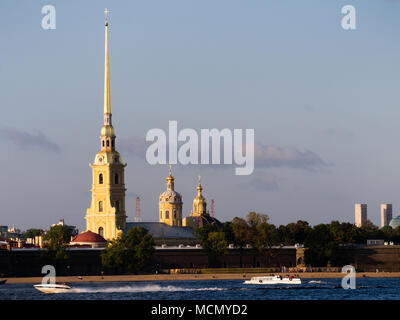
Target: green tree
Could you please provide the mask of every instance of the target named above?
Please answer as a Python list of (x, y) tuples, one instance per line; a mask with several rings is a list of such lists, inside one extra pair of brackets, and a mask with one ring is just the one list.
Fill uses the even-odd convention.
[(209, 233), (213, 232), (218, 231), (218, 228), (214, 225), (208, 224), (201, 227), (199, 227), (194, 229), (194, 234), (195, 236), (199, 241), (202, 247), (205, 248)]
[(400, 238), (399, 236), (400, 234), (400, 227), (394, 229), (390, 226), (385, 226), (381, 228), (381, 231), (383, 235), (384, 240), (388, 241), (388, 242), (392, 241), (394, 242), (398, 242)]
[(306, 248), (305, 255), (305, 262), (310, 265), (319, 267), (326, 266), (329, 264), (336, 265), (338, 257), (337, 254), (337, 245), (332, 234), (329, 229), (328, 225), (324, 224), (319, 224), (314, 227), (308, 234), (305, 240), (304, 244)]
[(125, 238), (123, 235), (119, 235), (116, 239), (109, 241), (107, 246), (105, 250), (101, 253), (102, 265), (107, 268), (123, 268), (126, 264), (125, 259), (126, 253)]
[(308, 222), (300, 220), (295, 223), (289, 223), (289, 224), (285, 226), (281, 225), (278, 229), (280, 235), (281, 241), (284, 245), (293, 245), (297, 243), (302, 244), (304, 243), (306, 236), (307, 238), (307, 234), (311, 229), (311, 228), (308, 223)]
[(234, 235), (232, 227), (232, 222), (228, 222), (230, 221), (223, 223), (221, 230), (225, 234), (225, 238), (228, 244), (234, 243)]
[(247, 216), (247, 221), (249, 230), (247, 238), (248, 243), (260, 254), (265, 252), (268, 258), (268, 264), (270, 263), (270, 259), (273, 254), (272, 246), (278, 245), (280, 243), (280, 239), (279, 234), (276, 228), (273, 224), (268, 224), (269, 216), (265, 214), (261, 214), (254, 212), (250, 212)]
[(255, 227), (263, 223), (268, 223), (269, 219), (269, 216), (266, 214), (262, 214), (252, 211), (248, 213), (246, 219), (247, 217), (247, 222), (250, 227)]
[(49, 248), (52, 249), (56, 249), (64, 246), (68, 244), (69, 244), (71, 237), (72, 233), (70, 227), (65, 225), (55, 225), (50, 228), (44, 236), (44, 240), (50, 241), (49, 242)]
[(267, 260), (268, 265), (269, 265), (273, 256), (273, 252), (272, 247), (280, 244), (280, 236), (278, 231), (274, 224), (263, 223), (257, 226), (257, 236), (259, 239), (259, 246), (258, 250), (259, 252), (264, 251), (267, 257), (268, 262)]
[(152, 237), (146, 229), (137, 226), (129, 230), (126, 236), (120, 235), (114, 240), (110, 241), (108, 247), (101, 253), (102, 263), (104, 267), (111, 268), (122, 268), (130, 272), (137, 273), (142, 270), (155, 251), (154, 246), (154, 241)]
[(280, 243), (284, 245), (292, 245), (296, 242), (295, 241), (289, 227), (284, 225), (280, 225), (278, 229), (280, 239)]
[(384, 232), (374, 225), (370, 220), (366, 220), (363, 224), (363, 226), (362, 227), (358, 227), (354, 226), (351, 233), (350, 234), (351, 238), (354, 243), (362, 244), (366, 244), (367, 240), (370, 239), (379, 239), (384, 238)]
[(247, 220), (248, 230), (246, 238), (247, 242), (255, 249), (259, 252), (263, 252), (262, 251), (265, 245), (264, 239), (261, 235), (262, 226), (267, 226), (269, 218), (268, 215), (256, 213), (257, 212), (249, 212), (247, 216)]
[(205, 225), (202, 227), (194, 229), (194, 235), (199, 241), (203, 249), (207, 253), (208, 259), (208, 265), (211, 267), (218, 267), (220, 264), (218, 259), (220, 255), (224, 254), (226, 252), (230, 235), (231, 230), (229, 225), (225, 225), (220, 229), (214, 225)]
[(72, 232), (71, 227), (64, 225), (56, 225), (51, 227), (43, 237), (44, 240), (48, 241), (47, 254), (48, 258), (54, 258), (57, 260), (64, 260), (68, 258), (68, 255), (66, 250), (71, 238)]
[(390, 233), (388, 234), (392, 236), (391, 241), (396, 242), (400, 242), (400, 227), (396, 227), (398, 228), (392, 229), (393, 230), (392, 232), (394, 233)]
[(226, 253), (228, 244), (225, 238), (225, 233), (221, 231), (213, 231), (208, 234), (208, 237), (206, 243), (205, 241), (206, 246), (204, 249), (208, 254), (210, 267), (218, 267), (220, 266), (219, 257), (224, 254)]
[(43, 234), (43, 231), (40, 229), (31, 228), (31, 229), (26, 230), (24, 234), (25, 239), (30, 238), (35, 238), (35, 236), (39, 236)]
[(257, 233), (260, 239), (260, 241), (263, 246), (263, 247), (270, 248), (273, 246), (279, 245), (280, 243), (280, 238), (279, 233), (275, 226), (276, 225), (265, 223), (258, 225), (257, 228)]
[(224, 232), (220, 231), (213, 231), (215, 232), (210, 232), (208, 236), (208, 242), (210, 245), (210, 249), (217, 255), (221, 255), (225, 253), (226, 253), (228, 243), (226, 241)]
[(331, 233), (335, 242), (338, 244), (345, 244), (354, 243), (355, 239), (353, 237), (355, 230), (354, 228), (356, 228), (353, 224), (349, 223), (341, 223), (338, 221), (332, 221), (328, 226), (329, 230)]
[(234, 238), (234, 242), (233, 240), (235, 246), (239, 247), (240, 263), (240, 267), (244, 266), (243, 265), (243, 249), (248, 242), (249, 236), (250, 238), (250, 228), (248, 224), (244, 219), (237, 217), (235, 217), (232, 221), (231, 225), (233, 233)]

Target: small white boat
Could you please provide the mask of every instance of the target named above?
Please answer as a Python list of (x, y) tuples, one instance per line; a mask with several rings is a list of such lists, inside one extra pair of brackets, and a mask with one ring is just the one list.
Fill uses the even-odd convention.
[(277, 275), (273, 276), (255, 277), (253, 277), (249, 280), (244, 281), (244, 284), (255, 284), (259, 285), (270, 284), (301, 284), (301, 280), (300, 278), (288, 277), (285, 278), (281, 276), (275, 276)]
[(44, 293), (63, 293), (70, 292), (71, 289), (72, 288), (67, 285), (53, 284), (36, 284), (38, 285), (34, 285), (34, 288)]

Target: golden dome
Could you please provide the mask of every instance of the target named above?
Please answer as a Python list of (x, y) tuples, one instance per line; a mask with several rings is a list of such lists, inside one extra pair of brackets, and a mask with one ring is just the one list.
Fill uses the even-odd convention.
[(167, 190), (160, 194), (159, 198), (159, 202), (179, 203), (183, 202), (182, 201), (182, 198), (180, 194), (177, 192), (173, 190)]
[(166, 179), (167, 181), (167, 190), (160, 194), (159, 198), (159, 202), (179, 203), (183, 202), (182, 201), (182, 197), (179, 193), (174, 190), (174, 178), (172, 175), (171, 168), (171, 164), (169, 167), (169, 174)]

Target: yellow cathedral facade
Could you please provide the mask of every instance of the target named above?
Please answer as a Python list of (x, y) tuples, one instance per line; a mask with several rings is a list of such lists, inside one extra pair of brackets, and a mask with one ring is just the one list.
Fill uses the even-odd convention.
[(96, 155), (93, 163), (89, 164), (92, 170), (91, 204), (86, 211), (86, 230), (98, 234), (108, 241), (114, 239), (136, 225), (143, 226), (149, 229), (153, 236), (160, 236), (160, 232), (163, 238), (169, 234), (176, 235), (179, 229), (182, 238), (188, 238), (193, 237), (191, 228), (200, 226), (205, 223), (213, 223), (218, 220), (210, 217), (206, 210), (206, 201), (202, 193), (203, 188), (200, 183), (200, 176), (197, 188), (197, 195), (193, 202), (193, 207), (189, 217), (182, 219), (182, 209), (183, 205), (182, 196), (175, 189), (175, 179), (172, 175), (171, 166), (166, 181), (166, 190), (159, 195), (159, 223), (146, 223), (126, 222), (127, 218), (125, 206), (125, 191), (124, 171), (126, 166), (116, 148), (116, 137), (112, 122), (110, 91), (109, 56), (108, 51), (108, 31), (107, 10), (106, 8), (105, 35), (105, 55), (104, 78), (104, 120), (100, 136), (100, 150)]

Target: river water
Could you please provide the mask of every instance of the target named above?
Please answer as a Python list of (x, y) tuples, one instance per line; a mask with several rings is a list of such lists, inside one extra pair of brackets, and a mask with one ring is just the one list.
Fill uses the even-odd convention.
[[(81, 282), (68, 284), (73, 288), (71, 292), (60, 294), (44, 294), (35, 289), (32, 284), (6, 284), (0, 286), (0, 300), (248, 300), (354, 300), (400, 300), (400, 278), (362, 278), (356, 280), (356, 289), (343, 289), (341, 285), (341, 279), (303, 279), (301, 285), (275, 285), (271, 286), (253, 285), (245, 285), (242, 280), (206, 280), (172, 281), (130, 282)], [(310, 281), (319, 281), (319, 283), (310, 283)]]

